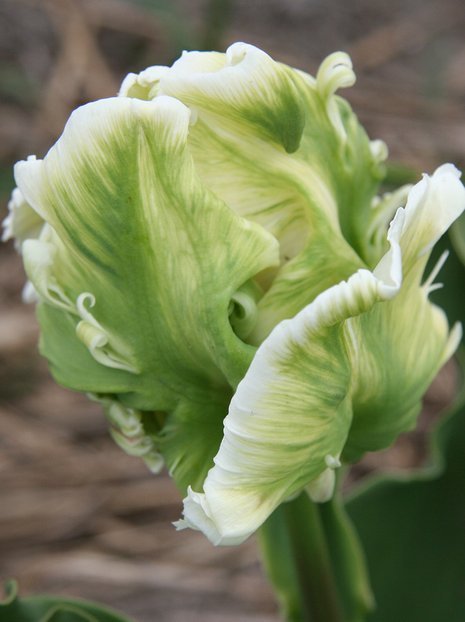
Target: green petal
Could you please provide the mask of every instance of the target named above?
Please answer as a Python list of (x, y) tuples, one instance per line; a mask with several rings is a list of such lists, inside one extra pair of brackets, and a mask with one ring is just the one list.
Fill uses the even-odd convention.
[(347, 323), (347, 333), (350, 338), (356, 372), (354, 383), (354, 420), (345, 453), (346, 458), (353, 460), (366, 451), (372, 451), (386, 447), (401, 433), (414, 427), (424, 393), (439, 370), (455, 350), (461, 337), (461, 326), (456, 324), (450, 333), (445, 313), (428, 299), (429, 294), (436, 286), (432, 284), (435, 272), (421, 285), (424, 268), (432, 246), (465, 208), (465, 190), (459, 179), (460, 174), (452, 165), (443, 165), (431, 177), (427, 176), (409, 192), (399, 241), (403, 259), (404, 282), (398, 296), (394, 299)]
[[(198, 181), (186, 144), (189, 128), (189, 110), (173, 98), (161, 97), (149, 102), (121, 97), (86, 105), (74, 112), (61, 138), (43, 160), (17, 163), (16, 180), (28, 203), (47, 221), (49, 229), (41, 240), (29, 240), (26, 261), (27, 271), (46, 308), (41, 314), (44, 325), (42, 348), (63, 384), (73, 388), (107, 394), (123, 391), (121, 398), (128, 406), (145, 410), (172, 410), (183, 398), (190, 399), (208, 389), (223, 391), (227, 384), (238, 384), (254, 351), (236, 336), (229, 321), (229, 308), (235, 294), (252, 276), (277, 262), (277, 242), (262, 229), (236, 215)], [(80, 350), (83, 361), (81, 342), (94, 362), (80, 372), (62, 351)], [(56, 315), (49, 307), (59, 308), (63, 315), (56, 328), (50, 317)], [(96, 367), (102, 371), (92, 380)]]
[[(37, 308), (37, 314), (41, 329), (40, 341), (39, 345), (41, 353), (47, 357), (52, 374), (58, 383), (78, 391), (94, 393), (122, 394), (136, 402), (136, 397), (133, 393), (137, 388), (138, 376), (120, 369), (115, 369), (98, 363), (83, 342), (76, 338), (76, 319), (74, 315), (65, 311), (54, 305), (41, 302)], [(169, 394), (164, 397), (169, 402)]]
[(180, 403), (176, 409), (170, 414), (158, 438), (158, 446), (165, 460), (167, 466), (179, 489), (185, 494), (189, 486), (199, 489), (207, 475), (208, 470), (213, 466), (213, 459), (216, 454), (222, 438), (223, 420), (228, 411), (228, 405), (231, 398), (231, 391), (212, 392), (201, 401), (192, 401)]

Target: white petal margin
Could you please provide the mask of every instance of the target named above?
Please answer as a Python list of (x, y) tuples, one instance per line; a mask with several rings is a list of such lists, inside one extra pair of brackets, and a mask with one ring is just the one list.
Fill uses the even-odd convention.
[(405, 209), (406, 215), (404, 230), (402, 237), (402, 249), (404, 257), (404, 263), (410, 267), (419, 258), (425, 256), (439, 239), (464, 210), (465, 200), (465, 190), (460, 179), (461, 173), (453, 164), (444, 164), (434, 171), (433, 176), (424, 175), (422, 180), (413, 187), (409, 194)]
[[(216, 52), (192, 52), (184, 51), (182, 55), (173, 65), (169, 72), (163, 76), (161, 83), (162, 92), (168, 94), (174, 92), (178, 95), (188, 96), (192, 103), (207, 96), (241, 104), (252, 100), (254, 95), (263, 98), (268, 94), (270, 85), (267, 81), (274, 78), (277, 66), (268, 54), (256, 47), (242, 42), (236, 42), (228, 48), (225, 54)], [(260, 93), (260, 89), (264, 89), (265, 93)]]
[(130, 73), (126, 76), (121, 85), (118, 95), (120, 97), (130, 97), (150, 100), (158, 95), (158, 88), (160, 80), (165, 73), (170, 69), (165, 66), (152, 66), (147, 68), (138, 74)]
[[(360, 335), (352, 333), (349, 320), (369, 312), (377, 303), (394, 299), (402, 289), (402, 254), (413, 260), (430, 247), (465, 208), (465, 191), (458, 180), (459, 174), (452, 166), (446, 165), (437, 170), (431, 178), (426, 177), (412, 189), (406, 208), (399, 208), (389, 228), (388, 237), (390, 248), (372, 272), (362, 268), (347, 280), (325, 291), (292, 319), (281, 322), (259, 348), (247, 373), (237, 388), (224, 423), (224, 437), (201, 493), (189, 490), (184, 502), (184, 518), (176, 524), (178, 528), (189, 527), (203, 532), (214, 544), (233, 545), (242, 542), (256, 530), (279, 504), (305, 487), (316, 500), (326, 500), (335, 482), (330, 471), (337, 463), (327, 458), (340, 455), (348, 436), (352, 418), (353, 369), (360, 354)], [(446, 339), (444, 350), (449, 357), (457, 343), (461, 331), (455, 327)]]
[(20, 253), (22, 245), (25, 240), (38, 238), (44, 225), (44, 221), (30, 205), (25, 199), (19, 188), (15, 188), (8, 203), (8, 214), (2, 223), (3, 227), (2, 241), (6, 241), (11, 239), (15, 239), (15, 247)]

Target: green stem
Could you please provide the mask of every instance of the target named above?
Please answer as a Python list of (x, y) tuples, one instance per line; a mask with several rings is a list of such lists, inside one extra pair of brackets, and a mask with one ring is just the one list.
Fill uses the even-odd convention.
[(282, 504), (273, 514), (261, 529), (259, 536), (264, 565), (282, 606), (283, 614), (288, 622), (362, 622), (372, 607), (372, 600), (363, 557), (357, 538), (338, 498), (326, 504), (313, 504), (305, 493), (292, 501)]
[[(338, 601), (337, 589), (332, 570), (324, 532), (316, 505), (310, 501), (307, 495), (303, 494), (294, 500), (280, 506), (262, 529), (261, 542), (267, 568), (273, 583), (278, 579), (282, 585), (276, 588), (283, 604), (288, 621), (311, 622), (344, 622), (342, 608)], [(285, 602), (292, 581), (292, 591), (291, 602)], [(282, 566), (285, 558), (287, 569), (283, 571)], [(279, 550), (275, 547), (279, 538)], [(288, 574), (292, 566), (292, 574)]]

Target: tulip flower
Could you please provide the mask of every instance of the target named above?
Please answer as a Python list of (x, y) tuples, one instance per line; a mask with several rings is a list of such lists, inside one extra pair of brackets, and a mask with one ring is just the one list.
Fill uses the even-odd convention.
[(184, 517), (177, 525), (202, 530), (214, 544), (238, 544), (259, 528), (278, 505), (305, 490), (315, 501), (325, 501), (333, 495), (336, 469), (368, 452), (384, 448), (415, 424), (423, 395), (442, 364), (454, 353), (462, 334), (459, 324), (450, 329), (444, 313), (428, 299), (441, 263), (424, 279), (425, 267), (433, 245), (465, 208), (465, 193), (458, 170), (447, 163), (415, 185), (378, 197), (387, 151), (382, 141), (370, 141), (347, 102), (335, 94), (338, 89), (353, 85), (355, 78), (348, 55), (336, 52), (323, 62), (315, 78), (277, 62), (253, 46), (237, 42), (224, 53), (186, 52), (171, 68), (155, 66), (125, 78), (119, 96), (84, 105), (73, 113), (62, 135), (42, 161), (32, 157), (15, 165), (16, 185), (4, 237), (16, 237), (29, 280), (27, 298), (35, 297), (41, 330), (40, 347), (58, 383), (89, 394), (104, 403), (117, 443), (158, 471), (163, 459), (181, 490), (185, 491)]

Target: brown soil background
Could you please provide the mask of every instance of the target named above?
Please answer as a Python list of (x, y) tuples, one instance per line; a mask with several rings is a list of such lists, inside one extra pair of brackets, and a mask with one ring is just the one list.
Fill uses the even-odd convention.
[[(423, 171), (430, 171), (446, 160), (465, 166), (465, 5), (462, 0), (382, 0), (201, 1), (45, 0), (0, 0), (0, 190), (3, 214), (12, 183), (11, 164), (33, 152), (40, 157), (60, 133), (71, 110), (82, 102), (115, 94), (123, 75), (151, 64), (170, 63), (183, 48), (224, 47), (238, 39), (258, 45), (283, 62), (314, 72), (324, 55), (341, 48), (352, 54), (359, 83), (345, 93), (372, 137), (386, 140), (393, 159)], [(198, 533), (176, 533), (170, 523), (180, 517), (180, 497), (167, 476), (152, 477), (141, 462), (122, 453), (108, 437), (106, 424), (98, 407), (83, 397), (56, 386), (36, 350), (38, 332), (33, 309), (21, 304), (20, 295), (24, 277), (20, 262), (10, 243), (0, 249), (0, 578), (18, 577), (24, 594), (50, 592), (99, 600), (122, 610), (142, 622), (275, 622), (279, 619), (274, 598), (262, 575), (254, 540), (235, 548), (213, 548)], [(351, 479), (382, 469), (408, 469), (425, 461), (425, 431), (454, 393), (455, 374), (453, 364), (445, 368), (429, 392), (418, 431), (401, 438), (391, 450), (366, 457)]]

